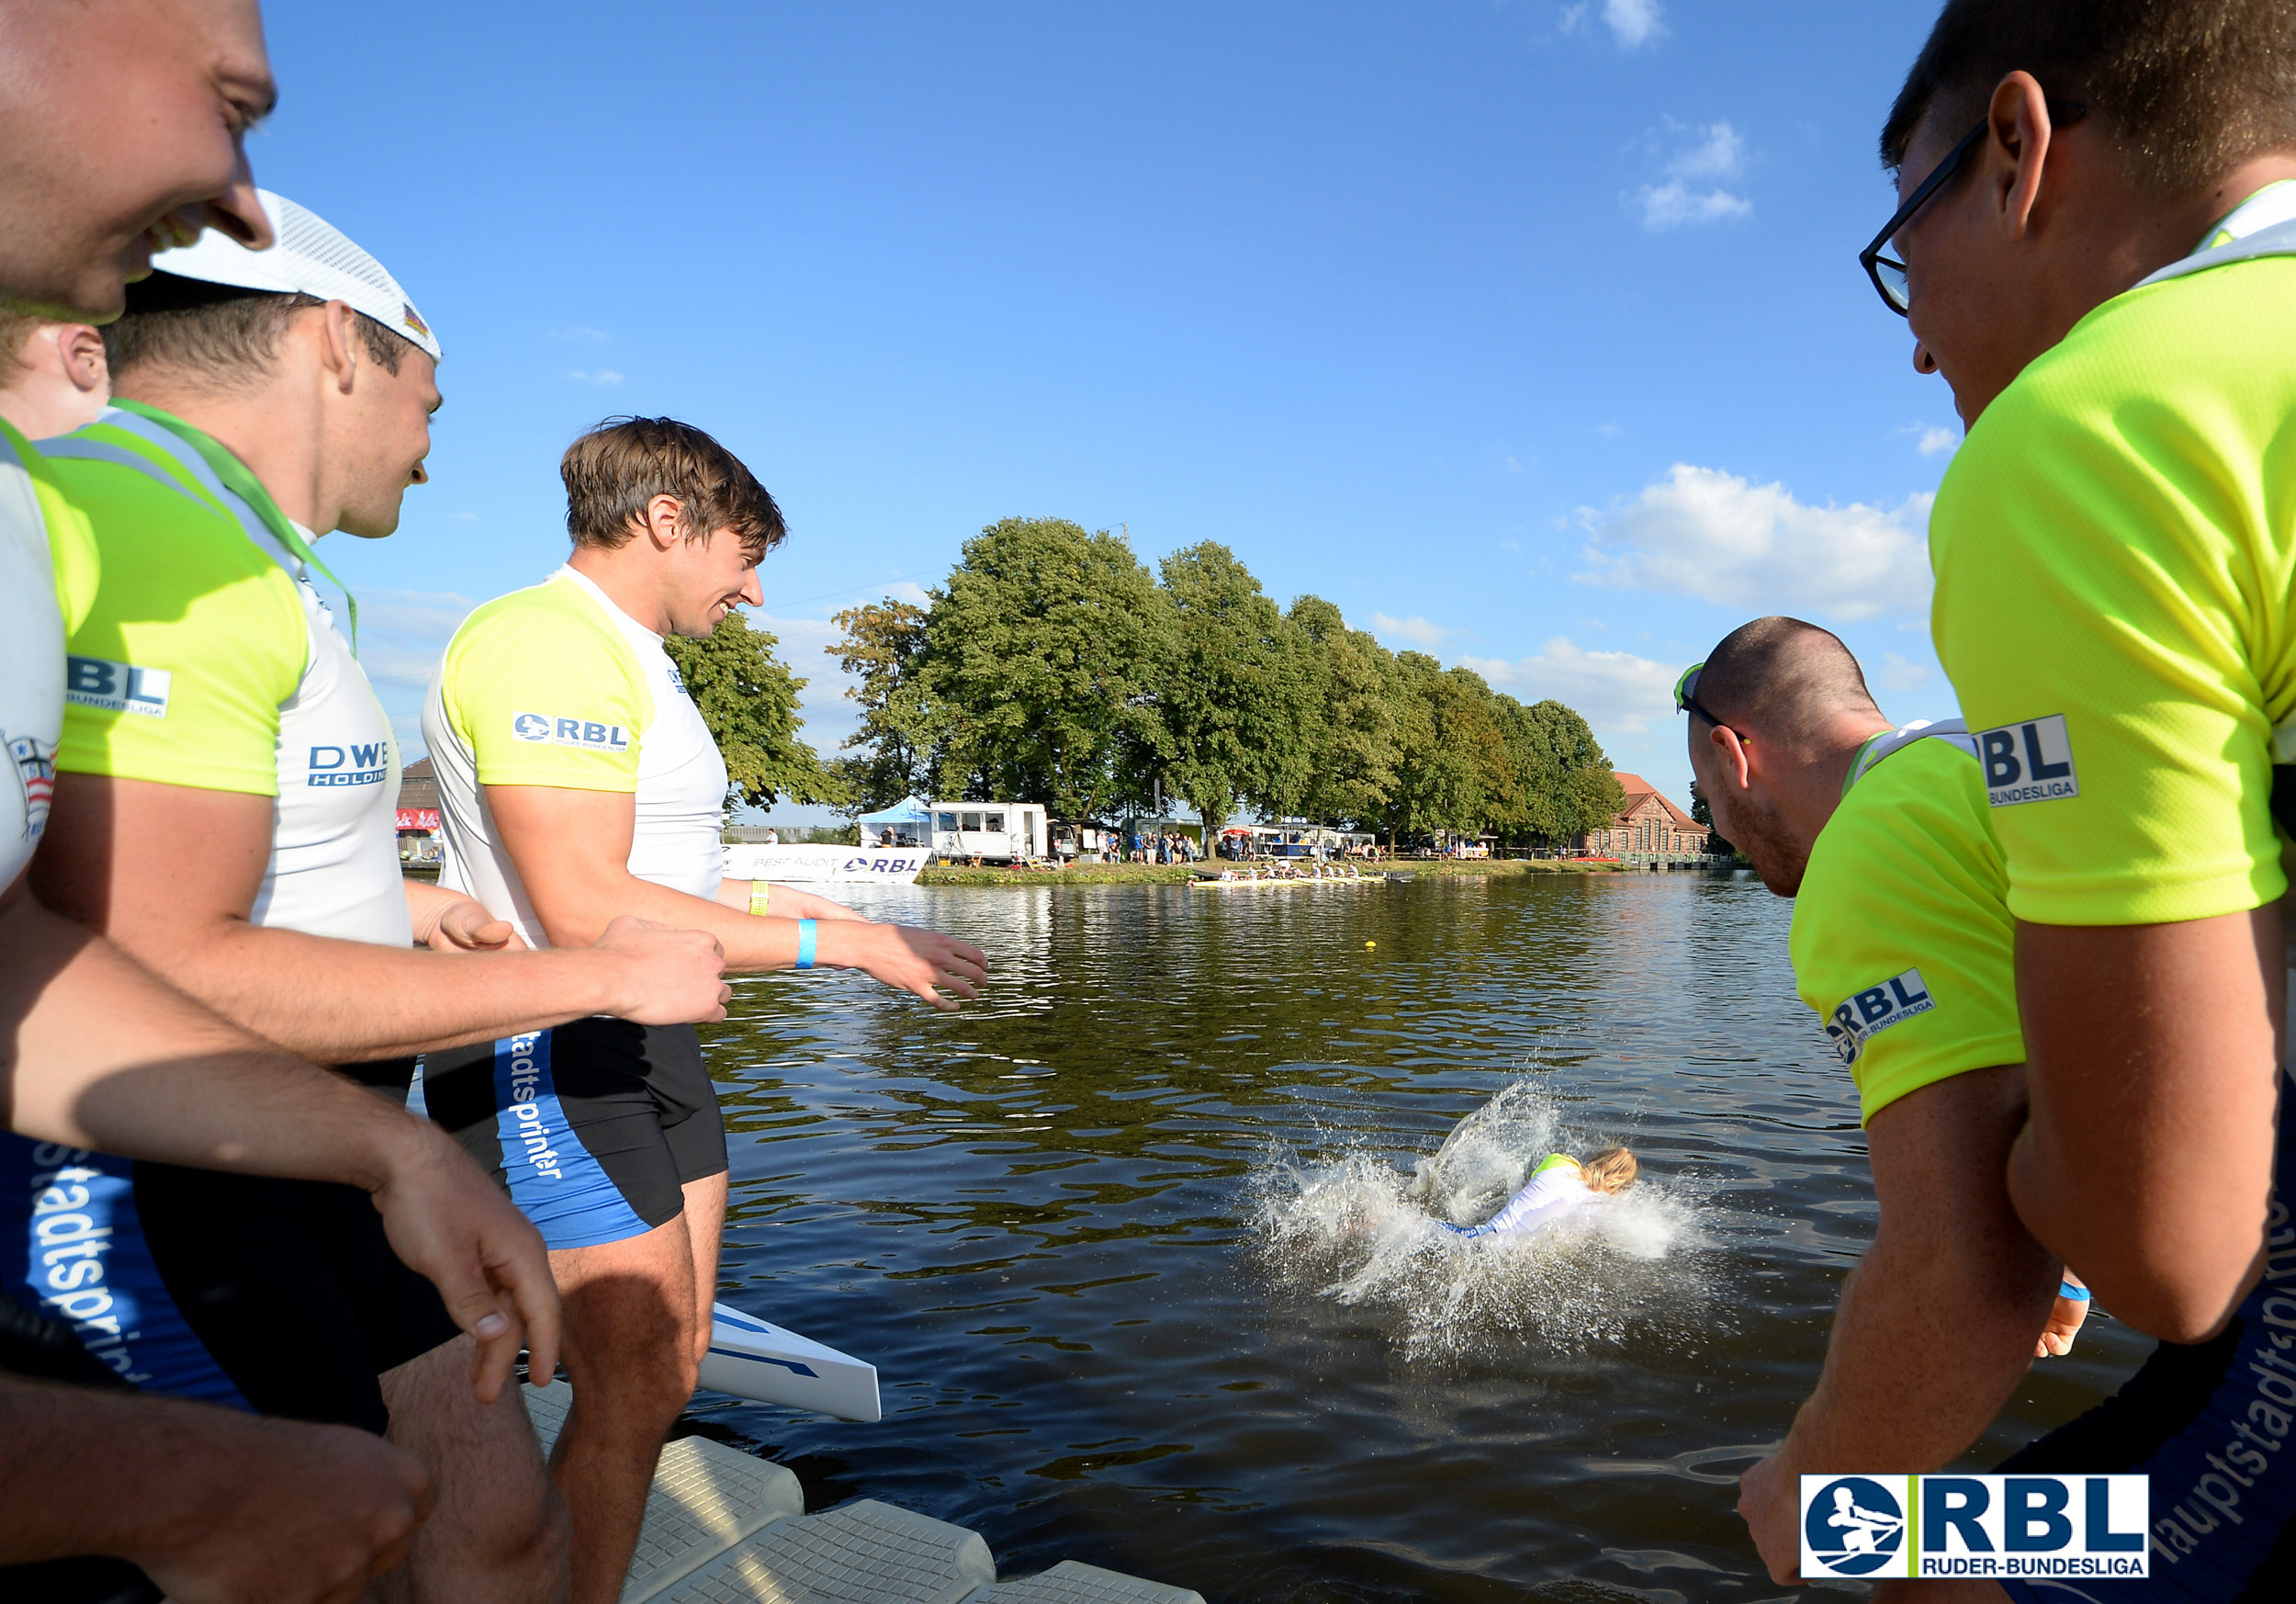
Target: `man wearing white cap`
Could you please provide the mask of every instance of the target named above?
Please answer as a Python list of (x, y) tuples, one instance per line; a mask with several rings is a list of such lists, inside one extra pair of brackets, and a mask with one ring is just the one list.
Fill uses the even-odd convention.
[[(438, 343), (407, 296), (367, 254), (293, 202), (262, 197), (282, 243), (259, 254), (215, 236), (164, 255), (106, 335), (121, 406), (42, 453), (93, 530), (92, 560), (60, 551), (60, 584), (89, 596), (73, 630), (53, 819), (33, 879), (44, 901), (94, 927), (224, 1017), (403, 1099), (415, 1052), (495, 1034), (506, 1016), (535, 1028), (606, 1010), (667, 1022), (722, 1016), (718, 948), (709, 937), (620, 921), (593, 947), (565, 953), (505, 952), (510, 933), (472, 901), (400, 879), (393, 820), (398, 762), (388, 723), (316, 582), (328, 577), (310, 544), (329, 529), (387, 536), (427, 450)], [(143, 1321), (145, 1385), (388, 1432), (429, 1466), (446, 1493), (408, 1563), (417, 1598), (542, 1598), (563, 1586), (564, 1525), (514, 1390), (481, 1406), (466, 1379), (476, 1356), (427, 1289), (402, 1272), (348, 1190), (91, 1159), (120, 1194), (111, 1263), (141, 1252), (174, 1297)], [(279, 1309), (294, 1309), (304, 1341), (283, 1342)]]
[[(489, 1310), (477, 1327), (515, 1346), (518, 1312), (555, 1312), (537, 1243), (485, 1183), (421, 1126), (222, 1021), (32, 899), (24, 875), (48, 814), (62, 698), (64, 627), (52, 582), (49, 542), (80, 539), (85, 527), (23, 436), (0, 425), (0, 1032), (15, 1048), (0, 1079), (7, 1126), (57, 1143), (67, 1159), (86, 1147), (276, 1175), (326, 1175), (367, 1184), (402, 1253), (462, 1298), (523, 1283), (533, 1308)], [(49, 1329), (22, 1330), (12, 1301), (0, 1308), (0, 1560), (59, 1563), (0, 1570), (0, 1594), (48, 1600), (156, 1598), (160, 1590), (121, 1566), (60, 1556), (129, 1555), (177, 1598), (343, 1598), (399, 1562), (433, 1493), (412, 1458), (354, 1429), (258, 1419), (237, 1411), (39, 1382)], [(0, 309), (95, 322), (118, 314), (123, 280), (144, 272), (151, 251), (218, 227), (258, 247), (272, 243), (243, 159), (243, 137), (276, 97), (254, 0), (0, 0)], [(79, 1187), (62, 1174), (41, 1196), (51, 1228), (70, 1225)], [(85, 1280), (86, 1243), (41, 1255), (66, 1282)]]

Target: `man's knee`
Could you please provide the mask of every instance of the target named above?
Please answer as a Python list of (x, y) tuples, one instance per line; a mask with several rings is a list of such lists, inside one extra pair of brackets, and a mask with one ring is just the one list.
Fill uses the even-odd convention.
[(675, 1415), (696, 1385), (699, 1356), (694, 1340), (698, 1324), (690, 1240), (681, 1220), (674, 1220), (643, 1237), (600, 1247), (552, 1252), (551, 1259), (565, 1308), (567, 1364), (577, 1391), (626, 1398), (633, 1406), (647, 1399)]
[(440, 1491), (435, 1524), (456, 1550), (456, 1563), (490, 1572), (517, 1571), (545, 1577), (563, 1571), (568, 1537), (566, 1511), (546, 1468), (520, 1387), (509, 1385), (492, 1406), (478, 1400), (470, 1381), (476, 1345), (463, 1336), (383, 1374), (382, 1387), (390, 1416), (389, 1439), (430, 1469)]

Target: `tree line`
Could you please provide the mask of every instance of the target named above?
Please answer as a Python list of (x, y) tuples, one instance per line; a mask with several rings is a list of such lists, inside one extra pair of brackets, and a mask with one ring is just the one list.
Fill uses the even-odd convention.
[[(1410, 840), (1445, 831), (1548, 845), (1608, 823), (1624, 801), (1609, 762), (1581, 715), (1552, 699), (1527, 706), (1419, 651), (1391, 652), (1313, 594), (1280, 609), (1227, 547), (1206, 541), (1165, 557), (1153, 573), (1121, 536), (1062, 520), (1006, 518), (967, 542), (947, 581), (920, 606), (889, 598), (837, 614), (845, 638), (828, 650), (853, 680), (861, 725), (834, 762), (771, 751), (751, 767), (784, 795), (859, 813), (912, 796), (1041, 803), (1055, 819), (1109, 819), (1148, 810), (1156, 793), (1187, 802), (1214, 833), (1243, 808)], [(779, 738), (782, 724), (770, 718), (751, 737)]]

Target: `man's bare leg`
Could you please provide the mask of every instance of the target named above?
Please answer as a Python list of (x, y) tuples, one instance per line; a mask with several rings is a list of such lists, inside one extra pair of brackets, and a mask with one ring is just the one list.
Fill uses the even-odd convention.
[(549, 1469), (572, 1519), (571, 1604), (616, 1604), (640, 1533), (645, 1505), (663, 1440), (696, 1385), (694, 1262), (686, 1221), (680, 1216), (639, 1237), (597, 1247), (556, 1250), (549, 1255), (565, 1309), (564, 1350), (574, 1398)]
[(712, 1330), (712, 1308), (717, 1285), (723, 1228), (728, 1196), (728, 1175), (722, 1172), (682, 1186), (683, 1214), (692, 1250), (696, 1312), (694, 1355), (697, 1367), (707, 1352)]
[(546, 1472), (535, 1435), (517, 1385), (508, 1386), (493, 1406), (478, 1403), (468, 1382), (476, 1352), (472, 1339), (464, 1335), (385, 1373), (380, 1382), (390, 1418), (388, 1440), (414, 1456), (432, 1474), (438, 1497), (434, 1514), (417, 1537), (405, 1567), (384, 1579), (377, 1593), (422, 1604), (544, 1604), (566, 1598), (568, 1537), (567, 1510)]

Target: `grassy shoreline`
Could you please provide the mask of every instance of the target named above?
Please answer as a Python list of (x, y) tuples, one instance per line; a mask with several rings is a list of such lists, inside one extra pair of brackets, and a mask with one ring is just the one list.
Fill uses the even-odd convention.
[[(1058, 872), (932, 864), (918, 872), (916, 884), (931, 886), (1009, 886), (1148, 884), (1179, 884), (1196, 876), (1189, 866), (1133, 864), (1073, 865)], [(1482, 876), (1548, 874), (1600, 874), (1623, 872), (1618, 864), (1561, 860), (1495, 860), (1400, 859), (1382, 862), (1377, 871), (1435, 876)]]

